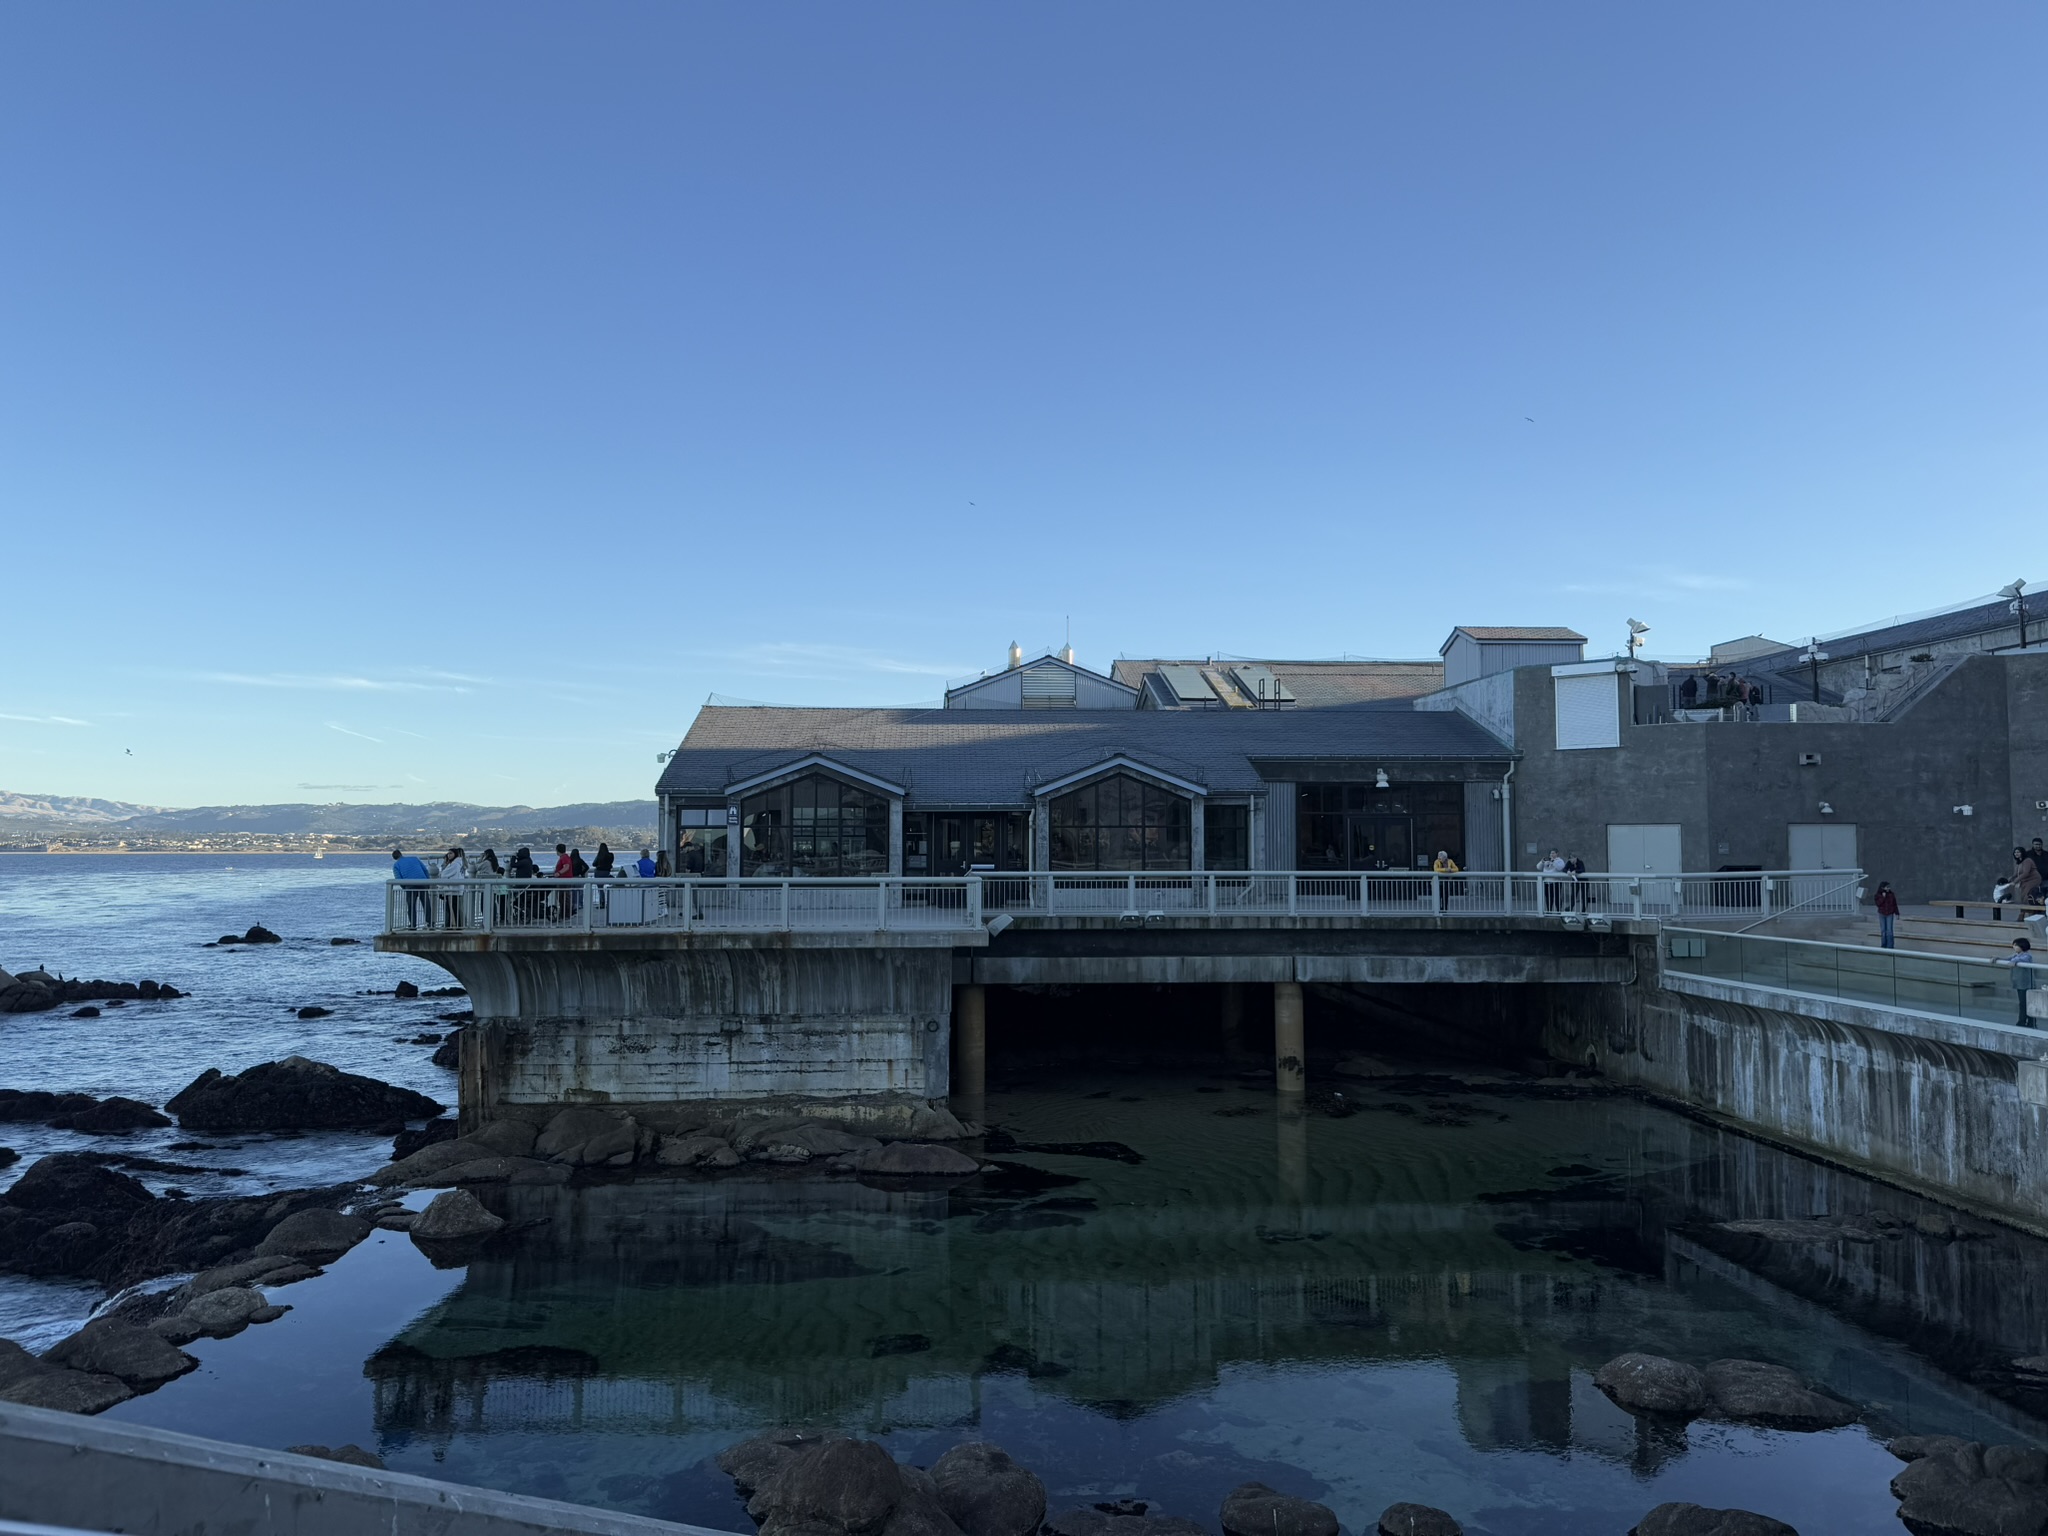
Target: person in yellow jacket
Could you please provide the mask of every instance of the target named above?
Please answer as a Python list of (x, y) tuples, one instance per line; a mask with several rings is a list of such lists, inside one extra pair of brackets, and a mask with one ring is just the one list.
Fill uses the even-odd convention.
[[(1456, 875), (1461, 872), (1458, 864), (1450, 856), (1447, 850), (1439, 850), (1431, 866), (1432, 872), (1439, 877)], [(1439, 880), (1439, 911), (1444, 910), (1455, 888), (1453, 882), (1446, 880)]]

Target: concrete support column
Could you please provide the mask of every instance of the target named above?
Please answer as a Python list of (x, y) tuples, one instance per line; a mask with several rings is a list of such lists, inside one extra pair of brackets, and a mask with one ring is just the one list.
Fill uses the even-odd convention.
[(955, 1070), (953, 1091), (956, 1096), (979, 1100), (986, 1094), (986, 990), (982, 984), (969, 984), (957, 987), (953, 1018), (955, 1049)]
[(1303, 1004), (1300, 983), (1291, 981), (1274, 983), (1274, 1021), (1276, 1088), (1282, 1094), (1300, 1095), (1305, 1091)]

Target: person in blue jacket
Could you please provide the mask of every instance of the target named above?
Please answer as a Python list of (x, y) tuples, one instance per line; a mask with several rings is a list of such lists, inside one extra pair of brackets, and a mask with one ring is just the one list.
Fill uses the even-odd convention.
[[(426, 926), (432, 928), (432, 907), (427, 895), (426, 882), (432, 878), (424, 862), (415, 856), (407, 855), (398, 847), (392, 850), (393, 865), (392, 879), (405, 883), (408, 919), (408, 926), (415, 929), (421, 926), (419, 921), (423, 904), (426, 912)], [(423, 882), (416, 886), (410, 882)]]

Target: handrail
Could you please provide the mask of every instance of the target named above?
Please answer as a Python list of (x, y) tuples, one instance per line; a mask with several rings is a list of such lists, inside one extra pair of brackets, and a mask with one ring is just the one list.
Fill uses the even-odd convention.
[[(1994, 960), (1667, 924), (1661, 934), (1666, 971), (1757, 987), (1879, 1005), (1973, 1022), (2013, 1026), (2019, 1019), (2018, 979), (2011, 964)], [(2048, 973), (2038, 983), (2048, 991)]]
[(1095, 918), (1143, 922), (1180, 918), (1219, 921), (1237, 918), (1335, 919), (1384, 917), (1513, 916), (1577, 925), (1620, 918), (1666, 922), (1705, 917), (1740, 918), (1761, 911), (1767, 920), (1781, 891), (1795, 895), (1817, 881), (1820, 887), (1794, 900), (1792, 909), (1849, 911), (1861, 871), (1740, 871), (1568, 875), (1478, 870), (1439, 875), (1428, 871), (1016, 871), (953, 876), (785, 877), (474, 877), (387, 882), (386, 931), (549, 932), (622, 928), (801, 931), (968, 930), (990, 915)]
[[(1738, 932), (1747, 933), (1769, 922), (1777, 920), (1816, 902), (1839, 894), (1844, 890), (1853, 890), (1861, 886), (1863, 875), (1859, 869), (1845, 882), (1820, 892), (1779, 911), (1768, 911), (1756, 922), (1746, 926)], [(1768, 909), (1768, 899), (1765, 904)]]

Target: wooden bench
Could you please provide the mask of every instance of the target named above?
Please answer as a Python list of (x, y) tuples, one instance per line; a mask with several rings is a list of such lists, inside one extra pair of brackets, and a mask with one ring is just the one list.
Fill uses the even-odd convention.
[(1967, 910), (1988, 910), (1991, 921), (2003, 921), (2002, 913), (2007, 908), (2015, 909), (2017, 915), (2016, 920), (2023, 921), (2029, 914), (2040, 914), (2045, 910), (2041, 902), (2025, 903), (2010, 901), (2001, 903), (1984, 900), (1935, 900), (1927, 903), (1934, 908), (1952, 908), (1957, 919), (1965, 918)]

